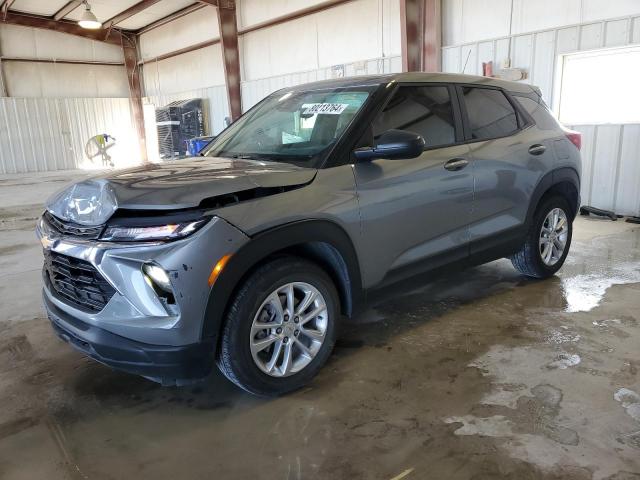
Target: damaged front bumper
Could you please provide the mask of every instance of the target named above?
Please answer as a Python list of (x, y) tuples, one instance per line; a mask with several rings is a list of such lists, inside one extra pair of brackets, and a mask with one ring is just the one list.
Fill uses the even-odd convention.
[[(142, 244), (91, 241), (59, 236), (43, 222), (38, 223), (37, 233), (45, 250), (44, 286), (43, 290), (44, 304), (56, 333), (76, 348), (102, 363), (167, 384), (205, 376), (211, 368), (216, 338), (203, 338), (205, 312), (210, 293), (209, 278), (212, 268), (223, 256), (232, 254), (248, 241), (246, 235), (222, 219), (216, 217), (189, 237), (171, 242), (153, 242)], [(145, 277), (143, 266), (150, 263), (161, 267), (169, 277), (171, 296), (163, 297)]]

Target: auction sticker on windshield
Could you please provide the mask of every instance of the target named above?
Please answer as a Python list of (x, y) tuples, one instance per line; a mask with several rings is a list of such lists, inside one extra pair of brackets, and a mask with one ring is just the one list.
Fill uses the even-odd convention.
[(348, 104), (340, 103), (315, 103), (311, 104), (303, 104), (302, 107), (306, 109), (303, 111), (303, 115), (326, 114), (335, 114), (340, 115), (348, 106)]

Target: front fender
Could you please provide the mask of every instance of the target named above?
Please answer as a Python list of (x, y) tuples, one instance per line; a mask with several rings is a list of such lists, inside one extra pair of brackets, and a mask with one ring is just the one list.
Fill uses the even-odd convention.
[(305, 220), (282, 225), (257, 234), (233, 255), (211, 289), (203, 323), (203, 338), (217, 338), (230, 300), (244, 278), (259, 264), (271, 255), (297, 246), (322, 243), (331, 246), (342, 258), (347, 279), (345, 292), (348, 297), (348, 309), (353, 311), (354, 305), (359, 305), (363, 297), (361, 276), (356, 251), (348, 234), (336, 223), (326, 220)]

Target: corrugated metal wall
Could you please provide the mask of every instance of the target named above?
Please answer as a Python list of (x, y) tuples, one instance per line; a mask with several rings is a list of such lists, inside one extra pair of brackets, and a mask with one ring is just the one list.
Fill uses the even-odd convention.
[(583, 204), (612, 210), (619, 214), (640, 215), (640, 125), (634, 124), (624, 125), (589, 125), (571, 126), (576, 130), (582, 132), (583, 136), (582, 156), (583, 160), (583, 170), (581, 194)]
[[(0, 97), (0, 174), (39, 172), (85, 167), (84, 147), (87, 140), (96, 134), (109, 133), (117, 138), (116, 146), (110, 149), (110, 154), (118, 167), (139, 163), (139, 149), (131, 120), (125, 68), (118, 65), (82, 65), (11, 61), (4, 61), (3, 65), (8, 97)], [(1, 24), (0, 29), (0, 41), (3, 56), (43, 60), (73, 60), (115, 62), (123, 62), (122, 47), (46, 30)]]
[[(458, 73), (481, 74), (482, 62), (493, 61), (497, 70), (504, 59), (510, 58), (512, 67), (525, 69), (529, 76), (524, 82), (536, 85), (540, 88), (547, 103), (554, 105), (554, 84), (559, 56), (567, 53), (640, 43), (640, 15), (603, 21), (580, 24), (452, 46), (443, 48), (443, 71)], [(583, 176), (581, 196), (583, 204), (612, 210), (620, 214), (640, 215), (640, 147), (638, 140), (640, 125), (581, 125), (572, 127), (583, 132)]]
[[(400, 30), (400, 0), (355, 0), (319, 12), (266, 28), (243, 34), (240, 41), (240, 54), (242, 61), (242, 79), (248, 81), (327, 68), (340, 64), (347, 64), (373, 58), (392, 57), (401, 53)], [(319, 2), (315, 0), (268, 0), (251, 0), (240, 2), (240, 29)]]
[(84, 154), (85, 143), (92, 136), (102, 133), (109, 133), (117, 138), (116, 145), (109, 152), (118, 168), (139, 163), (139, 158), (136, 135), (131, 122), (129, 100), (121, 98), (13, 98), (1, 97), (0, 102), (0, 174), (35, 172), (90, 167)]
[[(128, 85), (124, 67), (119, 65), (79, 65), (60, 63), (51, 63), (27, 62), (7, 60), (3, 62), (4, 78), (6, 85), (6, 95), (12, 97), (62, 98), (97, 97), (111, 98), (118, 97), (128, 97)], [(123, 62), (122, 47), (47, 30), (6, 24), (0, 24), (0, 43), (2, 56), (9, 58), (24, 58), (33, 60), (60, 61), (68, 60), (94, 62)]]

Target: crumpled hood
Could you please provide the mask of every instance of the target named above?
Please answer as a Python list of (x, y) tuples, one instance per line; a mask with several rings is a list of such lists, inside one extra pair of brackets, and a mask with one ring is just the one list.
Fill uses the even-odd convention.
[(116, 172), (108, 176), (79, 182), (55, 194), (47, 203), (47, 209), (61, 218), (86, 225), (103, 223), (117, 209), (166, 210), (198, 207), (204, 199), (261, 188), (290, 187), (307, 184), (313, 180), (317, 170), (284, 163), (238, 159), (202, 157), (194, 157), (157, 164), (152, 164)]
[(172, 209), (196, 207), (205, 199), (221, 195), (239, 192), (256, 188), (285, 187), (309, 183), (315, 177), (316, 169), (304, 168), (285, 163), (245, 160), (216, 157), (194, 157), (186, 159), (138, 167), (114, 173), (106, 178), (114, 192), (119, 208), (132, 209)]

